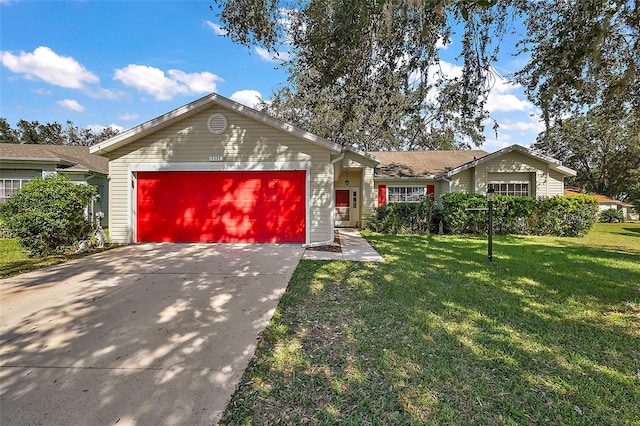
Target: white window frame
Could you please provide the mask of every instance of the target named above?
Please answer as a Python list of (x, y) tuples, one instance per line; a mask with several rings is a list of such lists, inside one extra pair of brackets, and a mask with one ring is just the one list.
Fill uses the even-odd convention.
[[(427, 185), (387, 185), (387, 204), (392, 203), (417, 203), (423, 200), (427, 193)], [(391, 194), (392, 190), (398, 190), (399, 194)], [(397, 197), (404, 197), (404, 199), (394, 199)], [(410, 197), (413, 199), (406, 199)]]
[[(19, 190), (27, 183), (33, 179), (15, 178), (0, 178), (0, 204), (5, 203), (9, 198), (12, 194)], [(12, 187), (7, 193), (5, 186), (7, 181), (12, 181)], [(15, 182), (18, 182), (18, 186), (16, 188), (14, 185)]]
[[(489, 181), (487, 187), (488, 189), (493, 187), (496, 195), (519, 196), (530, 196), (531, 192), (531, 183), (528, 181)], [(526, 185), (526, 191), (522, 189), (522, 185)]]

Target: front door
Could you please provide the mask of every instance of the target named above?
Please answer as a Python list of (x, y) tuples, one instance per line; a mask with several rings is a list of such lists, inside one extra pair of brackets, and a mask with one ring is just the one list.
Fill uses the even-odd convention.
[(352, 227), (358, 225), (358, 193), (357, 189), (335, 189), (335, 225), (341, 227)]

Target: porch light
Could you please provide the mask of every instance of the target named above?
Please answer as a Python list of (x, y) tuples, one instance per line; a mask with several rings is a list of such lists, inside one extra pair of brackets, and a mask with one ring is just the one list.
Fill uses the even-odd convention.
[(346, 180), (344, 181), (345, 185), (345, 186), (349, 186), (350, 180), (349, 182), (348, 173), (348, 169), (345, 169), (346, 175)]

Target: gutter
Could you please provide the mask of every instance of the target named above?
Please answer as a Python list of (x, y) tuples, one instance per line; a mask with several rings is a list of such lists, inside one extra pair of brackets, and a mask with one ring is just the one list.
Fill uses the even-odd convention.
[[(331, 191), (333, 192), (331, 199), (330, 210), (331, 210), (330, 219), (330, 239), (325, 241), (316, 242), (302, 245), (303, 248), (308, 248), (329, 245), (334, 242), (335, 226), (334, 210), (335, 208), (335, 191)], [(333, 167), (337, 162), (343, 160), (345, 155), (345, 151), (343, 150), (340, 155), (335, 159), (330, 162), (331, 168), (331, 172), (332, 186), (335, 181), (335, 167)]]

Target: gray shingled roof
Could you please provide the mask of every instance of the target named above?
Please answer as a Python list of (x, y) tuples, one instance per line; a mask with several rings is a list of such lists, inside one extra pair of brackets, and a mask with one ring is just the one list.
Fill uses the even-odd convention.
[(379, 158), (382, 162), (375, 168), (375, 178), (405, 178), (418, 177), (423, 178), (438, 175), (482, 157), (489, 154), (482, 150), (436, 150), (432, 151), (399, 151), (387, 152), (381, 151), (368, 153)]
[(106, 175), (109, 171), (109, 160), (105, 157), (89, 153), (89, 147), (82, 146), (49, 145), (27, 144), (0, 144), (0, 159), (5, 160), (9, 160), (32, 161), (37, 160), (55, 163), (57, 167), (66, 170), (71, 171), (75, 170), (101, 173)]

